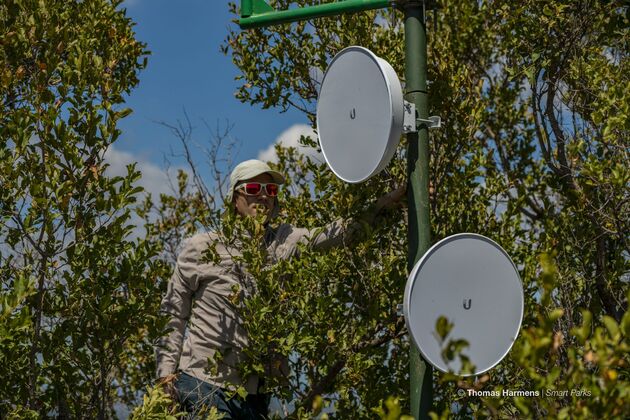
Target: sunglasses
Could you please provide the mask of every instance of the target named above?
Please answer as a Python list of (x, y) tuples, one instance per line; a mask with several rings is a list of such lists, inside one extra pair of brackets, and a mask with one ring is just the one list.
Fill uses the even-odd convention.
[(279, 188), (278, 184), (274, 183), (268, 183), (250, 182), (238, 185), (235, 189), (238, 190), (242, 190), (247, 195), (252, 196), (256, 196), (260, 194), (264, 188), (267, 196), (272, 197), (276, 197), (278, 194)]

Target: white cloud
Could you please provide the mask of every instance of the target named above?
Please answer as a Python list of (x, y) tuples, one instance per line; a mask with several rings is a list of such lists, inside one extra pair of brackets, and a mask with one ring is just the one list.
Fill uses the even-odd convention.
[(136, 163), (136, 169), (140, 171), (142, 176), (136, 184), (145, 188), (145, 192), (152, 194), (154, 200), (158, 198), (160, 193), (173, 194), (167, 171), (147, 160), (128, 152), (119, 150), (112, 146), (110, 148), (106, 151), (104, 159), (109, 165), (105, 173), (108, 176), (125, 176), (127, 173), (127, 165)]
[(316, 148), (308, 147), (299, 144), (299, 140), (301, 136), (308, 136), (317, 141), (317, 135), (309, 125), (303, 124), (295, 124), (283, 131), (271, 145), (264, 150), (260, 151), (257, 157), (259, 160), (277, 162), (277, 156), (275, 150), (275, 145), (280, 144), (285, 147), (293, 147), (297, 148), (299, 153), (303, 154), (321, 162), (324, 161), (323, 156)]

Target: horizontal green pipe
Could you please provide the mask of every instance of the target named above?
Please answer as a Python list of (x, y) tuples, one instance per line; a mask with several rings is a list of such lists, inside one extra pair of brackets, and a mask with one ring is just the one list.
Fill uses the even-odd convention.
[(350, 12), (358, 12), (366, 10), (376, 9), (389, 7), (394, 2), (391, 0), (347, 0), (295, 9), (269, 12), (239, 19), (239, 24), (242, 29), (246, 29), (273, 25), (286, 23), (326, 16), (337, 15)]

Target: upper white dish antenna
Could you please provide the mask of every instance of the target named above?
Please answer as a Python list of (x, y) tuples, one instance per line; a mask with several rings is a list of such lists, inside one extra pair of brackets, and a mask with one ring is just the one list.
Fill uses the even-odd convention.
[[(408, 279), (405, 290), (403, 308), (406, 324), (413, 340), (426, 360), (442, 372), (450, 371), (465, 376), (480, 374), (497, 365), (509, 351), (517, 337), (522, 322), (524, 302), (522, 284), (516, 267), (506, 252), (495, 242), (483, 236), (469, 233), (462, 233), (443, 239), (430, 248), (414, 267)], [(449, 340), (466, 340), (469, 344), (461, 353), (469, 358), (475, 369), (471, 372), (462, 372), (461, 360), (457, 357), (451, 361), (446, 360), (442, 353)], [(441, 338), (436, 329), (436, 323), (442, 316), (454, 325), (446, 337)]]
[(352, 46), (344, 49), (334, 57), (324, 75), (317, 105), (317, 123), (319, 142), (325, 159), (332, 171), (341, 179), (350, 183), (362, 182), (384, 169), (393, 156), (403, 131), (404, 103), (401, 84), (391, 65), (367, 49), (359, 46)]

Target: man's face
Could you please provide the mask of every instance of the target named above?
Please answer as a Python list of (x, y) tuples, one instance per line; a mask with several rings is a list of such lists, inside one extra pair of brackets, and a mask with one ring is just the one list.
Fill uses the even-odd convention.
[[(267, 195), (264, 187), (259, 195), (254, 196), (250, 195), (246, 195), (242, 189), (237, 188), (234, 192), (234, 202), (237, 213), (242, 216), (255, 216), (261, 212), (265, 212), (267, 215), (267, 222), (274, 209), (275, 203), (275, 198)], [(274, 183), (272, 176), (267, 173), (264, 173), (247, 180), (241, 181), (237, 186), (242, 184), (251, 182), (268, 183)]]

